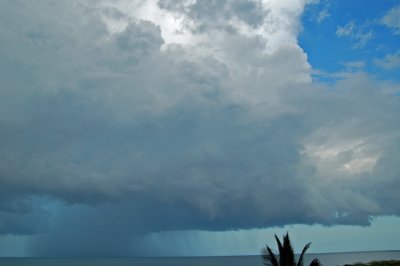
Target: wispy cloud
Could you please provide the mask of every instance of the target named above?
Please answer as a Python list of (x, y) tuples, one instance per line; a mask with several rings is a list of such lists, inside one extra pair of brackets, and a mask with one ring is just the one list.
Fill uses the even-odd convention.
[(330, 13), (328, 8), (327, 7), (325, 8), (321, 11), (320, 11), (316, 17), (316, 20), (319, 25), (321, 23), (330, 17), (331, 15), (331, 13)]
[(336, 35), (339, 37), (350, 36), (354, 34), (356, 28), (355, 23), (354, 21), (351, 21), (346, 24), (347, 25), (342, 26), (338, 26), (336, 31)]
[(400, 34), (400, 5), (395, 7), (394, 7), (391, 9), (381, 18), (380, 23), (392, 29), (395, 34)]
[(368, 43), (368, 42), (374, 38), (374, 34), (372, 30), (365, 30), (356, 25), (355, 21), (352, 20), (343, 26), (338, 26), (336, 30), (336, 35), (340, 38), (346, 37), (353, 40), (353, 46), (352, 44), (353, 49), (359, 49), (365, 47)]
[(398, 52), (392, 54), (388, 54), (384, 57), (382, 58), (374, 58), (373, 61), (376, 65), (384, 69), (388, 70), (392, 70), (396, 69), (400, 67), (400, 51), (396, 51)]
[(364, 61), (350, 61), (346, 62), (342, 62), (342, 65), (346, 67), (346, 68), (350, 70), (355, 69), (361, 69), (365, 67), (366, 66), (366, 62)]

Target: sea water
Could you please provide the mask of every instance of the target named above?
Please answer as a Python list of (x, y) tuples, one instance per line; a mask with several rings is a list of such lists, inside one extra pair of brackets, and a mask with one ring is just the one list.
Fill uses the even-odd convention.
[[(179, 257), (157, 258), (0, 258), (0, 266), (263, 266), (262, 258), (259, 256), (224, 256), (222, 257)], [(389, 260), (393, 259), (400, 260), (400, 251), (381, 251), (377, 252), (358, 252), (307, 254), (306, 253), (304, 265), (308, 265), (313, 258), (318, 258), (324, 266), (332, 266), (348, 264), (359, 262), (368, 262), (376, 260)]]

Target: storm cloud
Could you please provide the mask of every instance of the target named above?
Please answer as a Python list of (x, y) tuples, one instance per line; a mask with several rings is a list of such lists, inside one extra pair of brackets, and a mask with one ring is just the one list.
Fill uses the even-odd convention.
[[(372, 216), (400, 215), (399, 157), (400, 137), (398, 83), (377, 80), (363, 72), (344, 72), (332, 85), (312, 80), (312, 69), (296, 39), (300, 29), (299, 19), (306, 3), (301, 1), (216, 1), (116, 1), (114, 6), (110, 1), (13, 1), (0, 1), (0, 234), (33, 235), (31, 254), (43, 256), (147, 255), (152, 248), (141, 245), (142, 238), (151, 233), (187, 230), (219, 231), (299, 224), (349, 224), (368, 225)], [(164, 15), (151, 17), (151, 12)]]

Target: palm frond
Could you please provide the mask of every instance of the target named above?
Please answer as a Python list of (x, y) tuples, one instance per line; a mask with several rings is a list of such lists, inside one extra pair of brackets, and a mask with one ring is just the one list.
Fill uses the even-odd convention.
[(304, 258), (304, 256), (306, 252), (309, 248), (311, 244), (311, 242), (309, 243), (307, 243), (303, 249), (301, 253), (298, 261), (297, 266), (303, 266)]
[(282, 243), (281, 242), (276, 234), (275, 233), (275, 238), (278, 245), (278, 248), (280, 255), (283, 249)]
[[(279, 255), (274, 253), (269, 246), (263, 247), (262, 254), (263, 262), (265, 266), (303, 266), (304, 262), (304, 257), (312, 242), (306, 244), (303, 249), (300, 255), (297, 264), (296, 262), (293, 248), (288, 233), (283, 236), (283, 241), (281, 241), (275, 233), (275, 237), (278, 247), (279, 251)], [(314, 259), (309, 266), (323, 266), (318, 259)]]
[(316, 257), (310, 264), (310, 266), (322, 266), (322, 265), (318, 259)]
[(279, 266), (278, 261), (275, 254), (272, 251), (267, 245), (266, 248), (263, 249), (262, 254), (263, 261), (264, 265), (268, 266), (270, 265), (275, 266)]
[(295, 258), (294, 253), (289, 237), (288, 232), (283, 238), (283, 243), (282, 252), (280, 252), (279, 256), (280, 262), (280, 266), (295, 266)]

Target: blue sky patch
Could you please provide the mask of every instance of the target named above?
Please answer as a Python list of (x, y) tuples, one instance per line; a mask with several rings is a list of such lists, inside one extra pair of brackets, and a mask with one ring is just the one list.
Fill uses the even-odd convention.
[(367, 71), (383, 79), (400, 79), (395, 70), (399, 68), (399, 64), (384, 62), (386, 56), (396, 54), (400, 48), (400, 35), (396, 34), (395, 30), (384, 25), (383, 18), (390, 10), (398, 5), (398, 1), (322, 1), (316, 4), (308, 5), (302, 17), (303, 30), (299, 37), (299, 44), (304, 49), (313, 68), (326, 72), (352, 71), (357, 70)]

